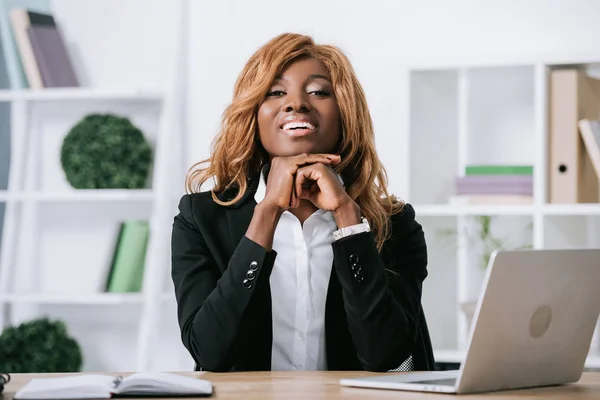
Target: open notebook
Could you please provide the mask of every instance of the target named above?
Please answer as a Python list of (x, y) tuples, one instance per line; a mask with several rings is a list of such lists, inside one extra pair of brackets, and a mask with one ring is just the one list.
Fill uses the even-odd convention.
[(158, 396), (165, 397), (178, 397), (191, 396), (202, 397), (212, 395), (213, 388), (211, 382), (199, 378), (168, 373), (158, 372), (142, 372), (123, 377), (117, 377), (106, 375), (98, 375), (90, 374), (50, 378), (35, 378), (30, 381), (21, 389), (15, 393), (14, 399), (24, 400), (29, 399), (82, 399), (124, 397), (154, 397)]

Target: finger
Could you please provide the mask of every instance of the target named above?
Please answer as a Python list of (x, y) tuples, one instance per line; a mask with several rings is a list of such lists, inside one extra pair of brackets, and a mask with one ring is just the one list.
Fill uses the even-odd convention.
[(329, 159), (330, 159), (332, 165), (333, 164), (337, 164), (341, 162), (341, 156), (336, 154), (330, 154), (325, 156)]
[(308, 196), (313, 193), (318, 192), (319, 188), (319, 180), (322, 176), (321, 170), (327, 167), (321, 163), (316, 164), (312, 164), (301, 168), (297, 171), (297, 177), (295, 181), (296, 191), (299, 198), (308, 198)]
[(321, 163), (328, 164), (333, 163), (338, 164), (341, 160), (340, 155), (330, 154), (302, 154), (293, 158), (292, 161), (297, 167), (304, 165), (317, 163)]
[(295, 192), (299, 200), (303, 195), (303, 185), (305, 177), (304, 176), (304, 172), (306, 167), (303, 168), (298, 170), (296, 176), (296, 178), (294, 182)]
[(291, 207), (293, 208), (297, 208), (299, 205), (299, 198), (298, 194), (296, 190), (295, 184), (293, 181), (292, 186), (292, 191), (290, 200), (291, 202)]

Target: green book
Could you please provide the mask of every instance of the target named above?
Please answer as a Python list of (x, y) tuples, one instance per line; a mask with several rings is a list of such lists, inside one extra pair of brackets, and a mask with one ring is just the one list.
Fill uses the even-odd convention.
[(481, 175), (533, 175), (533, 166), (525, 165), (470, 165), (466, 167), (465, 172), (466, 176)]
[(113, 263), (107, 285), (107, 292), (118, 293), (141, 292), (149, 231), (149, 225), (147, 221), (129, 220), (122, 223), (114, 256)]

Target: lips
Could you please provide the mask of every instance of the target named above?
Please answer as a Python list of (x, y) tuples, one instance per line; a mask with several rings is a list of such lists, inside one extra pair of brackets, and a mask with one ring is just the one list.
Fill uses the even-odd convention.
[(287, 134), (291, 136), (305, 136), (315, 132), (318, 126), (314, 123), (305, 119), (289, 119), (279, 127)]
[(308, 122), (287, 122), (289, 123), (284, 124), (282, 128), (284, 130), (309, 129), (315, 129), (316, 127), (312, 124)]

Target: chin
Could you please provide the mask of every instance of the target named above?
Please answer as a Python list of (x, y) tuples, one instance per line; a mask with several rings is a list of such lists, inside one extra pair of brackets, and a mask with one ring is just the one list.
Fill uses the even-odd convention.
[(295, 146), (294, 148), (282, 149), (282, 151), (278, 152), (277, 156), (286, 157), (294, 156), (306, 153), (309, 154), (323, 153), (323, 151), (319, 150), (317, 147), (313, 146)]
[(307, 148), (305, 149), (298, 149), (290, 150), (286, 151), (279, 155), (281, 157), (291, 157), (306, 153), (307, 154), (312, 154), (323, 153), (314, 148)]

